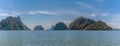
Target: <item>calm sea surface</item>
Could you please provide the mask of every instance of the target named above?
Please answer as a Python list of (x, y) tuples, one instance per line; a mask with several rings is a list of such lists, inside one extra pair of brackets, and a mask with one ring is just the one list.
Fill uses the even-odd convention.
[(70, 30), (66, 31), (54, 31), (50, 30), (52, 31), (0, 31), (0, 46), (120, 46), (120, 31), (68, 31)]

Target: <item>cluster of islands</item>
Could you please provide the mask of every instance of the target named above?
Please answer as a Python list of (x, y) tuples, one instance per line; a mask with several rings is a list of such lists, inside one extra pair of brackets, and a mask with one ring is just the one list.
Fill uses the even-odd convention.
[[(54, 26), (52, 26), (50, 30), (111, 30), (113, 29), (104, 22), (100, 20), (98, 21), (97, 21), (90, 19), (80, 16), (81, 17), (79, 17), (76, 19), (71, 23), (70, 24), (67, 28), (67, 25), (65, 23), (61, 22), (56, 23)], [(8, 16), (7, 18), (1, 20), (0, 23), (0, 30), (32, 30), (30, 29), (25, 25), (23, 23), (20, 18), (20, 16), (14, 17), (12, 16)], [(41, 26), (43, 25), (36, 25), (33, 30), (46, 30)]]

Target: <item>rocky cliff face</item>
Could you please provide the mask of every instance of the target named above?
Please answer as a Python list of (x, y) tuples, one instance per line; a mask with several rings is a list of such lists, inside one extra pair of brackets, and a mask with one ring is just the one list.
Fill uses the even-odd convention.
[(54, 27), (54, 30), (67, 30), (68, 29), (66, 25), (62, 22), (57, 23)]
[(40, 25), (36, 25), (38, 26), (35, 26), (34, 30), (44, 30), (44, 28)]
[(19, 16), (18, 17), (14, 17), (10, 16), (5, 19), (1, 20), (0, 25), (0, 30), (29, 30), (29, 28), (26, 28), (28, 27), (24, 25), (21, 20)]
[(86, 26), (85, 30), (111, 30), (113, 28), (110, 27), (105, 23), (101, 21), (97, 21), (99, 22), (96, 22), (90, 25)]
[(112, 28), (108, 26), (108, 25), (101, 21), (96, 22), (96, 21), (82, 17), (80, 17), (78, 18), (69, 25), (69, 30), (111, 30)]

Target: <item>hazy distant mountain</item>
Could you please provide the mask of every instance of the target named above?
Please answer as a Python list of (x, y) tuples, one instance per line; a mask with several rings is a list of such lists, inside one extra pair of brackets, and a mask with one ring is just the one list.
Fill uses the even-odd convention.
[(62, 22), (58, 22), (54, 27), (54, 30), (67, 30), (68, 29), (66, 25)]
[(52, 25), (51, 28), (47, 29), (48, 30), (54, 30), (54, 25)]
[(0, 30), (29, 30), (29, 28), (23, 24), (19, 16), (18, 17), (14, 17), (10, 16), (6, 18), (2, 20), (1, 19), (0, 26)]
[(80, 17), (76, 19), (69, 25), (69, 30), (111, 30), (113, 28), (110, 27), (105, 23), (101, 21), (97, 21), (97, 22), (91, 19), (89, 19), (82, 17)]
[(56, 26), (52, 25), (51, 28), (51, 30), (54, 30), (54, 27)]
[(36, 26), (35, 26), (34, 30), (43, 30), (45, 29), (41, 26), (43, 25), (38, 25)]

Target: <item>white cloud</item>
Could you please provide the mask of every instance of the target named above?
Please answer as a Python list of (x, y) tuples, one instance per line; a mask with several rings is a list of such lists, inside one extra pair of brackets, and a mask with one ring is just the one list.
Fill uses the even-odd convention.
[(9, 14), (5, 12), (1, 9), (0, 10), (0, 16), (11, 16)]
[(43, 14), (54, 15), (58, 15), (58, 13), (47, 11), (31, 11), (27, 13), (32, 14)]
[(20, 12), (6, 12), (0, 9), (0, 16), (15, 16), (25, 14), (41, 14), (54, 15), (60, 15), (56, 12), (46, 11), (39, 11), (41, 10), (37, 11), (32, 11)]
[(108, 16), (110, 14), (106, 13), (103, 13), (102, 16)]
[(0, 12), (0, 16), (10, 16), (10, 14), (2, 12)]
[[(41, 10), (37, 10), (31, 11), (33, 10), (29, 11), (19, 12), (13, 11), (15, 12), (11, 11), (13, 12), (9, 12), (2, 10), (0, 10), (0, 16), (16, 16), (25, 14), (32, 15), (39, 14), (52, 15), (71, 15), (78, 16), (89, 15), (85, 13), (80, 11), (72, 10), (61, 10), (51, 11)], [(98, 14), (94, 13), (90, 15), (92, 16), (93, 17), (94, 17)], [(102, 14), (105, 16), (106, 16), (106, 14)]]
[(15, 13), (9, 13), (1, 9), (0, 10), (0, 16), (15, 16)]
[(74, 10), (62, 10), (50, 11), (43, 11), (40, 10), (36, 11), (29, 11), (25, 13), (28, 14), (41, 14), (54, 15), (67, 15), (65, 14), (70, 15), (82, 15), (83, 12), (81, 12)]
[(89, 16), (96, 17), (97, 15), (102, 16), (104, 17), (110, 15), (107, 13), (93, 13)]
[(4, 12), (0, 12), (0, 16), (16, 16), (21, 14), (16, 12), (12, 13)]
[(84, 2), (78, 1), (75, 3), (82, 7), (87, 8), (93, 9), (94, 8), (91, 4)]
[(97, 15), (97, 13), (94, 13), (89, 16), (96, 17)]

